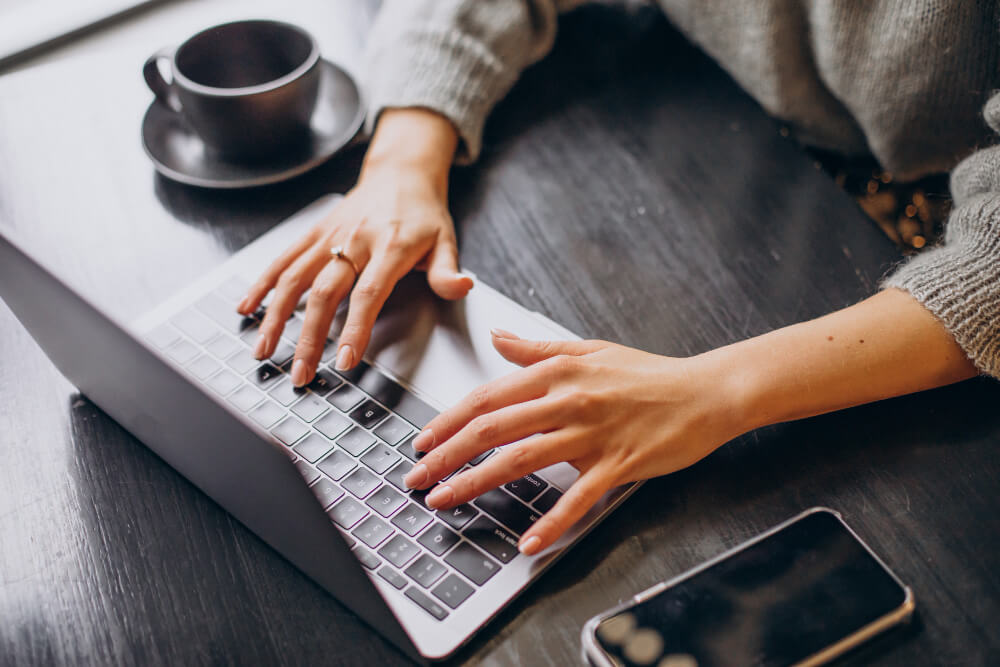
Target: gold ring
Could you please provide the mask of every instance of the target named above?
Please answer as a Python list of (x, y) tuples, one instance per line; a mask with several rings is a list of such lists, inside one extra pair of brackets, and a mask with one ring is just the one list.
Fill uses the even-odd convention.
[(330, 249), (331, 255), (336, 259), (346, 261), (354, 272), (356, 278), (360, 275), (360, 271), (354, 261), (353, 261), (345, 254), (342, 246), (335, 246)]

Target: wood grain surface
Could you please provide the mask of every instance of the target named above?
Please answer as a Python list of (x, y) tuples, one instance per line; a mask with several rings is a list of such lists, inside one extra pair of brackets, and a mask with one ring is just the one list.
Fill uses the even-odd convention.
[[(565, 17), (555, 54), (527, 74), (490, 120), (481, 163), (454, 172), (452, 195), (464, 266), (511, 297), (579, 333), (673, 355), (692, 354), (827, 312), (865, 297), (899, 258), (891, 245), (836, 186), (714, 65), (686, 44), (656, 12), (594, 6)], [(391, 665), (404, 661), (396, 651), (71, 388), (5, 306), (0, 307), (0, 663), (15, 665)], [(996, 491), (1000, 488), (1000, 389), (994, 381), (977, 381), (743, 435), (691, 469), (649, 483), (484, 630), (452, 662), (480, 665), (567, 665), (579, 662), (579, 630), (587, 618), (660, 580), (670, 578), (813, 504), (834, 507), (916, 592), (916, 621), (846, 658), (849, 664), (995, 664), (1000, 658), (1000, 526)], [(356, 57), (373, 4), (341, 1), (289, 3), (287, 10), (234, 2), (176, 2), (46, 57), (54, 63), (0, 75), (0, 224), (14, 227), (57, 269), (119, 317), (134, 317), (322, 193), (350, 188), (362, 155), (357, 148), (292, 183), (250, 191), (221, 193), (180, 186), (155, 176), (138, 140), (139, 119), (151, 98), (138, 73), (147, 52), (224, 17), (257, 13), (292, 19), (316, 31), (325, 52), (344, 62)]]

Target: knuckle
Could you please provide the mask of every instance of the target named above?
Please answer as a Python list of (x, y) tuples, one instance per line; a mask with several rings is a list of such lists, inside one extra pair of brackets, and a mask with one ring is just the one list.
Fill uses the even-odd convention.
[(596, 399), (590, 392), (580, 389), (573, 389), (563, 397), (564, 404), (568, 411), (574, 414), (586, 414), (596, 407)]
[(363, 325), (355, 321), (345, 324), (341, 332), (341, 339), (355, 339), (364, 337), (366, 329)]
[(470, 395), (469, 399), (470, 407), (474, 410), (481, 411), (487, 408), (490, 403), (491, 393), (487, 387), (482, 386), (475, 389)]
[(494, 419), (487, 417), (476, 417), (470, 424), (471, 430), (476, 439), (482, 441), (490, 441), (498, 435), (498, 426)]
[(325, 280), (319, 280), (311, 286), (309, 297), (309, 303), (324, 304), (328, 303), (336, 298), (338, 290), (338, 286), (333, 281)]
[(508, 448), (511, 465), (515, 470), (532, 469), (536, 461), (536, 455), (533, 448), (523, 443)]
[(300, 334), (296, 348), (296, 350), (306, 356), (310, 356), (316, 348), (320, 347), (321, 343), (319, 338), (315, 334), (302, 331)]
[(276, 285), (280, 290), (287, 291), (297, 290), (301, 283), (301, 279), (296, 272), (286, 271), (281, 274), (278, 279)]
[(352, 303), (357, 302), (370, 302), (375, 300), (379, 297), (381, 290), (381, 285), (376, 281), (369, 279), (359, 280), (353, 289), (351, 299)]

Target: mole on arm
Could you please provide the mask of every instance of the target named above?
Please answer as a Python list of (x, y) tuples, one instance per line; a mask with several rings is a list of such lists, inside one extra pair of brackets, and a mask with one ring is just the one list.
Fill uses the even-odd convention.
[(827, 338), (828, 341), (833, 341), (834, 339), (835, 338), (831, 335), (828, 335)]

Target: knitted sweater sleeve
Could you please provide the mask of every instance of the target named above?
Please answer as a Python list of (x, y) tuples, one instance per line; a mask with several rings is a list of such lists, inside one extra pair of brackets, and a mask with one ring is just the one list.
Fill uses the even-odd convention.
[(510, 89), (523, 69), (545, 55), (554, 43), (558, 13), (576, 3), (571, 0), (385, 0), (369, 36), (367, 52), (368, 131), (372, 131), (381, 111), (390, 107), (425, 107), (441, 113), (453, 123), (459, 133), (460, 143), (456, 159), (459, 164), (474, 161), (480, 152), (483, 126), (490, 110)]
[[(952, 171), (951, 185), (954, 207), (946, 226), (943, 244), (913, 258), (885, 280), (882, 287), (907, 290), (943, 323), (969, 358), (982, 373), (1000, 378), (1000, 145), (976, 151)], [(1000, 93), (996, 93), (986, 104), (984, 115), (991, 128), (1000, 134)]]

